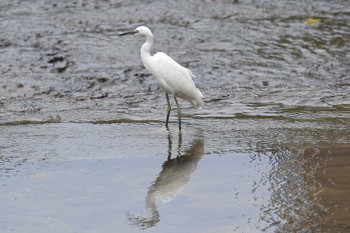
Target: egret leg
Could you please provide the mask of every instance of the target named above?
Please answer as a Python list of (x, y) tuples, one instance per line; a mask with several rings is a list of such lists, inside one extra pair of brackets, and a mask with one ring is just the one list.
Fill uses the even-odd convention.
[(172, 152), (172, 140), (170, 131), (168, 131), (168, 158), (167, 158), (169, 162), (171, 160)]
[(166, 92), (167, 106), (167, 113), (166, 124), (166, 128), (169, 130), (168, 126), (169, 118), (171, 110), (171, 107), (168, 94)]
[(177, 157), (180, 157), (181, 155), (182, 141), (182, 133), (183, 132), (179, 131), (178, 136), (178, 152)]
[(179, 105), (176, 97), (174, 95), (174, 99), (176, 103), (177, 107), (178, 121), (179, 127), (179, 131), (181, 131), (181, 110), (180, 105)]

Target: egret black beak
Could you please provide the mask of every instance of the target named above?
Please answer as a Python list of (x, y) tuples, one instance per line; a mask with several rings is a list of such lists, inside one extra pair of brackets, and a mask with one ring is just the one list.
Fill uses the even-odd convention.
[(137, 33), (139, 31), (136, 30), (132, 30), (134, 31), (123, 32), (125, 33), (120, 33), (119, 36), (129, 35), (133, 35)]

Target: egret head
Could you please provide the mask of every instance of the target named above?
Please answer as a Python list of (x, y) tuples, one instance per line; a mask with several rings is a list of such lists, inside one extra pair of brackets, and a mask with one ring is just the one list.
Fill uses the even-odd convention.
[(136, 34), (135, 32), (135, 35), (142, 35), (149, 36), (153, 36), (153, 35), (150, 29), (144, 26), (139, 26), (141, 27), (137, 27), (135, 30)]
[(123, 33), (120, 34), (120, 36), (132, 34), (135, 35), (139, 35), (152, 36), (153, 38), (153, 35), (150, 29), (144, 26), (139, 26), (141, 27), (137, 27), (135, 30)]

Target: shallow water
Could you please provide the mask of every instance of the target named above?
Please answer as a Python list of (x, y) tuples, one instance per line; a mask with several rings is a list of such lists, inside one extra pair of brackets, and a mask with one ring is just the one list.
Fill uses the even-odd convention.
[[(239, 131), (213, 132), (203, 130), (201, 126), (185, 126), (182, 136), (175, 130), (167, 131), (158, 124), (133, 123), (109, 124), (58, 124), (2, 126), (3, 144), (1, 162), (1, 232), (74, 232), (78, 231), (91, 232), (135, 232), (147, 229), (158, 232), (236, 232), (297, 232), (302, 229), (306, 231), (339, 232), (348, 230), (350, 205), (349, 198), (349, 180), (346, 175), (349, 171), (349, 145), (328, 138), (327, 143), (320, 143), (328, 131), (320, 129), (313, 132), (305, 132), (315, 144), (295, 143), (300, 133), (289, 129), (249, 129), (250, 123), (234, 122), (235, 127), (239, 125), (249, 127)], [(276, 140), (261, 140), (266, 135)]]
[[(348, 232), (350, 227), (350, 145), (350, 92), (349, 21), (348, 0), (327, 1), (135, 1), (128, 3), (117, 1), (46, 1), (1, 1), (0, 6), (0, 188), (0, 232), (9, 232), (281, 232)], [(198, 77), (194, 80), (205, 96), (205, 107), (198, 111), (183, 102), (183, 133), (178, 135), (176, 115), (171, 115), (170, 132), (166, 131), (164, 125), (166, 107), (164, 94), (140, 63), (139, 51), (143, 38), (118, 37), (119, 32), (132, 29), (140, 25), (148, 25), (155, 35), (155, 51), (161, 50), (192, 70)]]

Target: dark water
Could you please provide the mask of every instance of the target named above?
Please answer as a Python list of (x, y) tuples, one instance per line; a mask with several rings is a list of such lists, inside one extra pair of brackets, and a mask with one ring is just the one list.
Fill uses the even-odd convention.
[[(348, 232), (350, 227), (350, 64), (349, 46), (350, 38), (348, 1), (134, 1), (130, 2), (110, 1), (0, 1), (0, 207), (0, 232), (7, 232), (259, 232)], [(183, 133), (178, 135), (175, 115), (171, 116), (170, 132), (166, 131), (164, 125), (166, 107), (164, 94), (142, 65), (139, 54), (143, 38), (118, 37), (119, 32), (133, 29), (141, 25), (149, 26), (155, 36), (155, 51), (163, 51), (193, 71), (198, 77), (194, 80), (205, 96), (205, 107), (198, 111), (183, 102)]]

